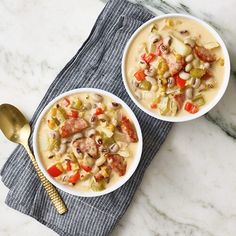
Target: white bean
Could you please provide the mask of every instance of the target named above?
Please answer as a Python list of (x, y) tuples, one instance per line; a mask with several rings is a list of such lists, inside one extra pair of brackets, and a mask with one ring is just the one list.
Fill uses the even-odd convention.
[(97, 116), (99, 120), (103, 121), (107, 121), (108, 120), (108, 116), (104, 114), (101, 114)]
[(184, 80), (188, 80), (190, 78), (190, 74), (183, 71), (182, 70), (179, 74), (179, 77)]
[(200, 84), (201, 84), (201, 80), (198, 78), (196, 78), (192, 86), (194, 88), (199, 88)]
[(169, 77), (168, 80), (168, 87), (171, 88), (175, 85), (175, 79), (173, 77)]
[(67, 146), (66, 144), (61, 144), (59, 149), (57, 153), (58, 154), (62, 155), (63, 154), (66, 152)]
[(118, 124), (118, 120), (114, 117), (112, 117), (111, 120), (111, 124), (115, 126), (119, 125)]
[(66, 138), (62, 138), (61, 141), (62, 144), (66, 144), (70, 142), (70, 140)]
[(114, 153), (118, 152), (119, 148), (118, 144), (114, 143), (115, 144), (112, 144), (109, 148), (112, 153)]
[(96, 134), (96, 130), (93, 128), (89, 129), (88, 128), (85, 132), (85, 136), (87, 137), (90, 137)]
[(106, 162), (106, 158), (103, 154), (101, 157), (96, 160), (95, 164), (96, 166), (100, 166), (104, 164)]
[(72, 151), (74, 155), (77, 159), (82, 159), (83, 158), (83, 154), (80, 152), (79, 148), (72, 146)]
[(152, 85), (156, 85), (157, 83), (156, 79), (152, 78), (154, 77), (147, 76), (144, 78), (152, 84)]
[(163, 75), (164, 79), (165, 78), (171, 77), (169, 76), (171, 75), (169, 71), (166, 71)]
[(76, 159), (74, 155), (72, 154), (68, 154), (64, 155), (63, 159), (64, 161), (69, 160), (72, 162), (76, 162)]
[(135, 95), (138, 100), (141, 100), (142, 98), (142, 92), (141, 91), (137, 91), (136, 90)]
[(95, 165), (92, 169), (91, 171), (94, 175), (95, 174), (98, 172), (100, 171), (98, 170), (100, 170), (98, 166)]
[(121, 108), (121, 105), (120, 104), (115, 102), (111, 102), (109, 105), (110, 108), (115, 110)]
[(52, 130), (54, 131), (50, 131), (49, 136), (50, 134), (50, 138), (51, 137), (54, 139), (59, 139), (60, 137), (59, 133), (60, 132), (56, 131)]
[(169, 47), (163, 44), (160, 46), (160, 49), (161, 53), (166, 54), (170, 53), (169, 52)]
[(192, 64), (188, 63), (185, 67), (185, 71), (187, 72), (191, 72), (190, 71), (192, 68)]
[(101, 102), (103, 99), (103, 97), (101, 95), (97, 94), (93, 94), (92, 97), (93, 101), (97, 102)]
[(206, 62), (203, 64), (204, 69), (209, 69), (210, 67), (210, 63)]
[(171, 38), (172, 37), (168, 36), (164, 38), (163, 41), (163, 45), (168, 46), (169, 46), (171, 42)]
[(186, 38), (184, 41), (184, 44), (186, 44), (192, 47), (196, 46), (195, 45), (195, 41), (194, 40), (190, 38)]
[(81, 133), (77, 133), (73, 136), (72, 140), (72, 144), (78, 139), (82, 138), (83, 136), (83, 134)]
[(152, 66), (150, 66), (150, 68), (145, 70), (145, 72), (144, 70), (145, 75), (153, 77), (153, 75), (154, 77), (156, 73), (156, 69)]
[(185, 61), (187, 62), (191, 62), (193, 59), (193, 55), (192, 54), (188, 54), (190, 55), (186, 56)]
[(162, 37), (158, 34), (154, 34), (156, 35), (151, 35), (150, 38), (151, 43), (157, 43), (161, 38)]
[(86, 103), (84, 106), (84, 107), (86, 110), (90, 110), (92, 107), (91, 103)]
[(185, 92), (185, 95), (187, 99), (192, 99), (193, 95), (193, 88), (187, 88)]
[(130, 156), (130, 152), (127, 150), (121, 150), (117, 153), (120, 155), (126, 158)]

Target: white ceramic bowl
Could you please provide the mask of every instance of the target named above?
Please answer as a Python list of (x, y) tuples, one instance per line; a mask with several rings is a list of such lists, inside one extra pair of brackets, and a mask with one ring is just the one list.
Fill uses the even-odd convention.
[[(181, 122), (195, 119), (203, 115), (213, 108), (217, 104), (224, 94), (228, 84), (230, 76), (230, 61), (228, 52), (225, 44), (222, 39), (212, 26), (201, 20), (195, 17), (189, 15), (181, 14), (166, 14), (154, 18), (148, 21), (142, 25), (136, 30), (127, 43), (123, 53), (122, 64), (122, 72), (123, 82), (128, 93), (131, 98), (138, 107), (145, 112), (150, 115), (161, 120), (173, 122)], [(193, 20), (200, 24), (208, 30), (215, 38), (220, 45), (222, 49), (224, 57), (224, 75), (223, 82), (216, 96), (212, 99), (213, 100), (201, 108), (199, 112), (192, 114), (181, 116), (162, 116), (145, 108), (135, 97), (129, 87), (127, 80), (125, 71), (126, 67), (125, 63), (128, 51), (130, 46), (133, 42), (135, 38), (139, 33), (142, 29), (156, 21), (167, 18), (175, 18), (179, 17)]]
[[(143, 143), (142, 139), (142, 135), (140, 126), (136, 117), (132, 111), (127, 104), (115, 95), (110, 93), (103, 90), (91, 88), (81, 88), (73, 90), (64, 93), (55, 98), (44, 108), (37, 121), (35, 127), (33, 135), (33, 144), (34, 154), (37, 162), (41, 170), (46, 177), (53, 185), (62, 190), (66, 192), (77, 196), (88, 197), (94, 197), (103, 195), (111, 192), (117, 189), (123, 185), (132, 175), (136, 169), (139, 163), (141, 156)], [(69, 95), (81, 93), (87, 93), (85, 92), (91, 93), (95, 93), (107, 96), (114, 100), (115, 102), (120, 103), (127, 112), (133, 122), (136, 129), (139, 141), (136, 154), (131, 165), (124, 176), (120, 177), (120, 179), (113, 185), (106, 189), (102, 191), (96, 192), (80, 192), (58, 182), (52, 177), (48, 173), (42, 162), (40, 157), (37, 142), (38, 144), (38, 131), (40, 123), (42, 119), (45, 115), (47, 111), (51, 108), (53, 104), (62, 98)]]

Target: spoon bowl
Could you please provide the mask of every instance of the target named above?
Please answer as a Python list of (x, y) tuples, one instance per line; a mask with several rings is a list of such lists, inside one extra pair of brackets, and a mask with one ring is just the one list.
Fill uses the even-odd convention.
[(17, 108), (12, 105), (8, 104), (2, 104), (0, 107), (0, 128), (7, 139), (15, 143), (22, 144), (28, 153), (34, 167), (42, 184), (47, 192), (53, 204), (57, 210), (59, 214), (63, 214), (67, 212), (67, 209), (64, 203), (56, 189), (46, 178), (41, 171), (36, 161), (34, 156), (31, 151), (28, 144), (28, 140), (31, 132), (31, 128), (27, 120), (21, 112)]
[(21, 112), (15, 107), (9, 104), (4, 104), (0, 105), (0, 128), (6, 137), (11, 141), (15, 143), (22, 144), (23, 146), (24, 141), (28, 139), (30, 135), (31, 131), (30, 125), (29, 124), (27, 120)]

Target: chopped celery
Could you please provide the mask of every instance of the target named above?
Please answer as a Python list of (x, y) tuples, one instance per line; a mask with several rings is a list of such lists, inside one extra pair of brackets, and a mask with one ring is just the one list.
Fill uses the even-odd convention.
[(197, 95), (193, 100), (193, 103), (198, 106), (203, 106), (205, 104), (205, 100), (203, 96), (201, 94)]
[(52, 138), (48, 138), (48, 150), (51, 151), (55, 149), (58, 149), (60, 145), (60, 140), (58, 139)]
[(106, 129), (107, 128), (113, 132), (115, 131), (115, 126), (111, 124), (107, 125)]
[(52, 119), (55, 123), (58, 127), (60, 125), (60, 121), (55, 117), (52, 117)]
[(172, 37), (172, 41), (171, 46), (176, 53), (181, 55), (182, 56), (186, 56), (191, 53), (191, 47), (185, 44), (180, 40), (175, 37)]
[(126, 142), (126, 138), (127, 139), (125, 134), (120, 132), (115, 132), (114, 135), (114, 139), (116, 142), (120, 142), (118, 141), (122, 142)]
[(113, 136), (114, 133), (109, 129), (105, 127), (101, 126), (98, 126), (97, 129), (98, 132), (103, 133), (109, 138)]
[(158, 108), (160, 112), (161, 115), (165, 115), (169, 110), (169, 106), (168, 108), (169, 102), (169, 97), (165, 96), (166, 97), (162, 97), (160, 102), (158, 106)]
[(73, 100), (72, 104), (72, 108), (77, 109), (78, 110), (82, 108), (82, 103), (80, 99), (78, 98), (77, 98)]
[(205, 70), (198, 68), (194, 68), (190, 70), (190, 75), (195, 78), (200, 78), (205, 74)]
[(48, 121), (48, 127), (53, 130), (57, 128), (57, 125), (53, 119), (49, 120)]
[(71, 170), (74, 171), (79, 170), (79, 164), (77, 163), (73, 163), (72, 161), (71, 166)]
[(171, 115), (172, 114), (174, 117), (176, 115), (178, 108), (177, 104), (173, 99), (170, 104)]
[(127, 158), (131, 155), (130, 154), (129, 150), (121, 150), (117, 153), (123, 157)]
[(159, 75), (163, 75), (168, 69), (168, 65), (164, 60), (160, 60), (159, 64), (158, 62), (157, 72)]
[(224, 59), (223, 58), (219, 58), (218, 61), (218, 62), (220, 66), (224, 66)]
[(93, 191), (101, 191), (105, 189), (105, 181), (102, 181), (96, 182), (94, 179), (91, 184), (91, 187)]
[(165, 22), (168, 27), (173, 27), (174, 25), (174, 20), (169, 18), (170, 19), (166, 19), (166, 22)]
[(108, 167), (109, 166), (102, 166), (101, 169), (101, 173), (105, 178), (109, 177), (110, 173), (110, 171)]
[(149, 53), (148, 50), (147, 44), (145, 43), (144, 49), (145, 53)]
[(86, 181), (87, 180), (91, 177), (91, 173), (85, 172), (81, 175), (80, 180), (82, 181)]
[(139, 83), (139, 88), (143, 90), (150, 90), (152, 86), (150, 82), (146, 80), (143, 80), (143, 81)]
[(151, 28), (151, 32), (154, 33), (154, 32), (158, 32), (158, 28), (156, 24), (152, 24)]
[(109, 137), (104, 133), (102, 133), (102, 139), (104, 144), (109, 146), (110, 145), (114, 143), (114, 138), (113, 137)]
[(214, 88), (216, 85), (216, 80), (212, 78), (208, 79), (206, 82), (206, 86), (209, 88)]
[(151, 53), (155, 53), (156, 51), (156, 45), (153, 43), (151, 43), (150, 46), (150, 51)]
[(51, 116), (54, 117), (55, 117), (57, 113), (57, 109), (58, 108), (55, 107), (51, 108), (50, 113), (51, 111)]
[(67, 115), (65, 110), (61, 107), (59, 107), (58, 110), (60, 112), (57, 113), (57, 117), (60, 123), (62, 123), (67, 119)]

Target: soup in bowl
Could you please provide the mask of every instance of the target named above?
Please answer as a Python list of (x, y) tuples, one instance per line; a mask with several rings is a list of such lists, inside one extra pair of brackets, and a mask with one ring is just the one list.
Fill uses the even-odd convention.
[(46, 106), (39, 118), (34, 133), (34, 151), (38, 164), (45, 175), (54, 185), (63, 190), (74, 195), (90, 197), (102, 195), (110, 192), (116, 189), (126, 182), (135, 170), (140, 160), (142, 149), (142, 140), (141, 129), (135, 116), (131, 110), (121, 99), (110, 93), (97, 89), (77, 89), (63, 94), (56, 98)]
[(147, 113), (159, 119), (176, 122), (190, 120), (199, 117), (211, 109), (219, 100), (223, 95), (228, 84), (230, 68), (229, 56), (225, 45), (220, 37), (213, 28), (204, 22), (192, 16), (177, 14), (168, 14), (163, 16), (154, 18), (143, 25), (135, 32), (127, 44), (124, 52), (122, 66), (123, 81), (128, 92), (135, 103), (143, 110)]

